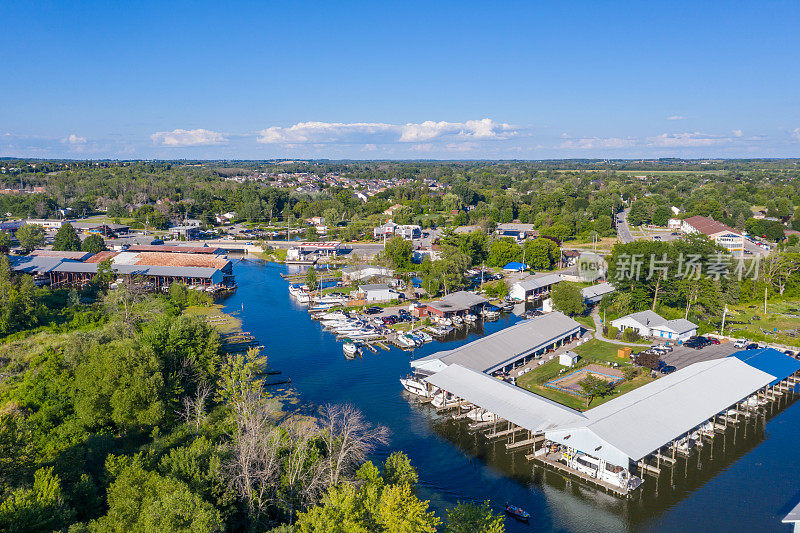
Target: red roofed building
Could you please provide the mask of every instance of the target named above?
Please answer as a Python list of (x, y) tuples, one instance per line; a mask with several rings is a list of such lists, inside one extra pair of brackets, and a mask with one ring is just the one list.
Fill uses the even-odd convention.
[(735, 255), (742, 255), (744, 250), (744, 236), (740, 233), (726, 225), (711, 218), (700, 216), (694, 216), (683, 220), (681, 230), (683, 234), (699, 233), (703, 234)]

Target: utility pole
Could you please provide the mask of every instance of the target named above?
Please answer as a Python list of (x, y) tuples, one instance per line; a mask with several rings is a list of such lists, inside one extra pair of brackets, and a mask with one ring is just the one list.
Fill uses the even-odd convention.
[(727, 303), (724, 308), (724, 310), (721, 327), (720, 334), (720, 335), (724, 335), (724, 332), (725, 322), (727, 311)]

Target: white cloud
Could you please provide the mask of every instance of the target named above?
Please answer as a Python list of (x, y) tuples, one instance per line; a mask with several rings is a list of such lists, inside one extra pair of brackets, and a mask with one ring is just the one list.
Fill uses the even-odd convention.
[(562, 142), (558, 148), (573, 149), (610, 149), (631, 147), (636, 144), (636, 140), (629, 138), (610, 138), (588, 137), (589, 138), (568, 139)]
[(395, 129), (394, 125), (379, 123), (336, 123), (314, 122), (301, 122), (286, 128), (275, 126), (260, 131), (257, 138), (257, 142), (270, 144), (275, 143), (281, 144), (292, 143), (310, 143), (359, 142), (356, 140), (391, 132)]
[(199, 146), (218, 145), (228, 141), (222, 133), (203, 129), (186, 130), (184, 129), (176, 129), (170, 132), (156, 132), (150, 136), (153, 142), (165, 146), (176, 147)]
[(258, 132), (257, 142), (267, 144), (310, 143), (365, 143), (369, 144), (406, 142), (417, 143), (440, 139), (452, 141), (457, 140), (475, 140), (504, 139), (516, 135), (517, 131), (507, 124), (500, 124), (488, 118), (463, 122), (427, 121), (420, 123), (407, 123), (403, 125), (382, 123), (345, 123), (303, 122), (287, 127), (272, 126)]
[(794, 139), (800, 140), (800, 128), (795, 128), (791, 134)]
[(712, 146), (731, 142), (730, 138), (704, 134), (699, 132), (690, 133), (671, 134), (664, 133), (654, 137), (647, 137), (647, 146), (669, 148), (698, 147)]
[(67, 144), (76, 145), (85, 144), (87, 141), (86, 137), (80, 137), (73, 133), (67, 137), (61, 140), (61, 142)]
[(670, 121), (679, 120), (685, 120), (686, 118), (685, 116), (677, 115), (674, 115), (667, 117), (666, 120), (672, 120)]
[(732, 130), (733, 136), (738, 138), (743, 136), (743, 131), (740, 129), (736, 129), (738, 130)]

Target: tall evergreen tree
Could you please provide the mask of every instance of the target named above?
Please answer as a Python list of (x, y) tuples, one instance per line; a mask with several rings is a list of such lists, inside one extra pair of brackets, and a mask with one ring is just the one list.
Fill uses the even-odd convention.
[(53, 246), (53, 250), (62, 251), (81, 251), (81, 241), (74, 227), (69, 223), (64, 223), (58, 231), (54, 239)]

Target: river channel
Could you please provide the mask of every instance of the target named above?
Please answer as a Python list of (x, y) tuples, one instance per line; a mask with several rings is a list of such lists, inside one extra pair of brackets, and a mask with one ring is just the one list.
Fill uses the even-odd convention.
[(288, 296), (287, 283), (279, 276), (287, 266), (244, 258), (233, 267), (239, 290), (224, 301), (225, 310), (241, 317), (244, 329), (254, 334), (264, 346), (270, 365), (292, 379), (292, 389), (306, 406), (348, 402), (360, 408), (371, 422), (387, 426), (391, 431), (391, 444), (374, 455), (377, 462), (394, 450), (403, 450), (420, 474), (419, 494), (438, 512), (458, 501), (490, 501), (499, 510), (505, 501), (524, 507), (534, 516), (529, 525), (506, 520), (507, 531), (563, 532), (734, 531), (791, 531), (779, 519), (800, 500), (800, 407), (789, 405), (763, 425), (715, 440), (714, 448), (704, 447), (703, 453), (656, 480), (648, 475), (643, 493), (633, 500), (621, 500), (531, 464), (521, 452), (506, 454), (502, 441), (492, 444), (467, 431), (464, 423), (409, 401), (397, 380), (408, 373), (410, 359), (458, 346), (507, 326), (519, 319), (506, 313), (497, 321), (479, 325), (445, 342), (432, 342), (410, 353), (392, 347), (391, 351), (365, 352), (362, 359), (346, 360), (340, 343), (310, 318), (304, 307)]

